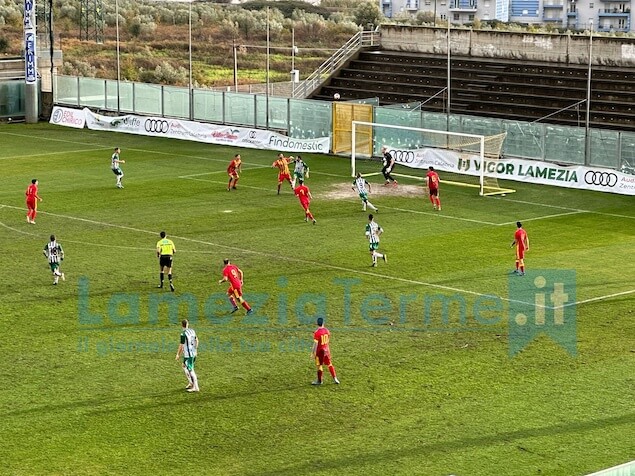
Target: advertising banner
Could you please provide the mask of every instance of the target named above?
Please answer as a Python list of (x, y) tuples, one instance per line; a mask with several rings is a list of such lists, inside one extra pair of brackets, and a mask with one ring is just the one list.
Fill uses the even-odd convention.
[[(570, 165), (561, 165), (547, 162), (510, 158), (505, 158), (497, 160), (485, 160), (485, 176), (494, 176), (498, 179), (541, 184), (570, 188), (591, 190), (628, 195), (635, 195), (635, 174), (630, 174), (615, 170), (592, 166)], [(397, 164), (412, 168), (427, 169), (430, 165), (439, 171), (444, 171), (475, 176), (480, 176), (483, 163), (478, 155), (468, 155), (440, 149), (425, 148), (413, 150), (397, 149), (390, 150)]]
[(223, 145), (260, 149), (268, 149), (286, 152), (329, 153), (330, 149), (330, 138), (302, 139), (291, 138), (274, 132), (260, 129), (200, 123), (186, 120), (129, 115), (114, 117), (97, 114), (85, 108), (86, 125), (89, 129), (98, 130), (108, 130), (133, 134), (180, 139)]
[(61, 125), (80, 129), (85, 127), (85, 116), (84, 111), (70, 108), (55, 106), (53, 109), (50, 120), (51, 124)]

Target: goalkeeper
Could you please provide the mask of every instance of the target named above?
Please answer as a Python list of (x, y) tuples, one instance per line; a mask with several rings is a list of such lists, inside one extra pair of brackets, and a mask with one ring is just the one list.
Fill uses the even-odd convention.
[(300, 155), (299, 155), (291, 161), (296, 164), (295, 165), (293, 173), (293, 177), (291, 185), (294, 190), (295, 188), (296, 181), (299, 181), (301, 183), (305, 181), (305, 178), (309, 178), (309, 168), (307, 164), (303, 161)]
[(383, 167), (381, 171), (384, 177), (385, 181), (385, 185), (389, 185), (391, 182), (393, 186), (397, 186), (397, 182), (391, 174), (395, 164), (395, 159), (389, 151), (387, 146), (383, 146), (381, 150), (383, 155), (382, 154), (382, 159)]

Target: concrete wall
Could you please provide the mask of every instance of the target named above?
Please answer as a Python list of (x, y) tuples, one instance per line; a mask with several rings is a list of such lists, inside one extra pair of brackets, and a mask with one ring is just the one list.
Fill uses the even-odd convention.
[[(476, 31), (465, 29), (452, 29), (450, 36), (451, 55), (551, 62), (570, 64), (588, 64), (589, 36), (578, 36), (554, 34), (531, 34), (519, 32), (487, 31)], [(435, 54), (447, 54), (447, 29), (421, 26), (381, 25), (381, 48), (386, 50)], [(592, 36), (592, 61), (594, 65), (619, 66), (635, 66), (635, 38), (625, 38)]]

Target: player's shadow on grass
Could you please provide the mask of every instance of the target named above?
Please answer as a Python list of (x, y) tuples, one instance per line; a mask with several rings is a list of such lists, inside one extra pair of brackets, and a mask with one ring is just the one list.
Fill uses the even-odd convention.
[(309, 474), (316, 471), (327, 472), (334, 474), (346, 474), (347, 468), (370, 467), (374, 464), (385, 464), (405, 458), (421, 458), (432, 453), (438, 452), (442, 454), (463, 451), (467, 448), (486, 447), (509, 443), (516, 440), (522, 440), (546, 436), (574, 434), (611, 427), (635, 425), (635, 412), (624, 415), (588, 421), (562, 424), (500, 433), (489, 435), (461, 438), (449, 441), (430, 442), (419, 445), (403, 447), (392, 446), (387, 443), (386, 448), (380, 451), (361, 453), (354, 455), (331, 459), (321, 458), (287, 467), (286, 469), (278, 468), (274, 471), (268, 472), (259, 471), (245, 474), (258, 474), (258, 476), (296, 476), (300, 474)]
[[(120, 411), (125, 411), (136, 410), (143, 411), (151, 409), (156, 409), (164, 407), (174, 407), (175, 403), (174, 396), (179, 394), (184, 397), (178, 401), (178, 405), (187, 405), (192, 404), (199, 405), (202, 403), (252, 397), (263, 394), (280, 394), (286, 391), (292, 391), (302, 388), (311, 388), (311, 384), (300, 384), (293, 386), (287, 385), (275, 388), (269, 387), (256, 390), (249, 390), (233, 392), (223, 392), (223, 387), (202, 387), (201, 391), (197, 393), (189, 393), (182, 387), (155, 395), (156, 399), (161, 399), (164, 401), (156, 401), (152, 403), (121, 406), (121, 408), (114, 408), (108, 407), (109, 402), (100, 401), (100, 405), (95, 405), (95, 410), (86, 412), (91, 415), (110, 414)], [(136, 394), (132, 400), (137, 401), (141, 397), (148, 397)]]

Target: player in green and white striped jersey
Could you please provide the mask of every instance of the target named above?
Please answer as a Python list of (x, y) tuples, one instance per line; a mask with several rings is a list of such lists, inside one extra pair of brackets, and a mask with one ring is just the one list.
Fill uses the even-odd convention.
[(194, 368), (199, 341), (194, 330), (189, 327), (189, 321), (185, 319), (181, 321), (183, 330), (180, 336), (180, 344), (177, 350), (176, 359), (177, 361), (183, 354), (183, 362), (182, 366), (185, 374), (188, 380), (188, 384), (185, 389), (189, 392), (198, 392), (199, 390), (198, 380)]
[(294, 169), (293, 176), (291, 183), (292, 188), (295, 189), (296, 181), (305, 181), (305, 178), (309, 178), (309, 167), (302, 159), (299, 154), (296, 158), (290, 157), (291, 162), (295, 163)]
[(65, 276), (60, 269), (60, 264), (64, 257), (64, 252), (62, 246), (58, 243), (57, 243), (55, 235), (50, 235), (50, 241), (44, 246), (43, 253), (48, 260), (54, 279), (53, 285), (57, 285), (60, 277), (65, 281)]
[(358, 192), (359, 196), (363, 203), (363, 211), (366, 211), (368, 205), (372, 210), (377, 211), (379, 210), (368, 200), (368, 195), (371, 191), (370, 183), (367, 182), (365, 178), (362, 177), (358, 172), (353, 184), (352, 188)]
[(382, 258), (384, 262), (387, 262), (387, 257), (385, 253), (383, 254), (377, 251), (379, 247), (380, 240), (380, 236), (383, 232), (382, 227), (378, 223), (374, 221), (374, 218), (372, 214), (368, 214), (369, 222), (366, 226), (365, 230), (365, 234), (369, 240), (369, 250), (371, 255), (372, 261), (372, 267), (377, 267), (377, 258)]

